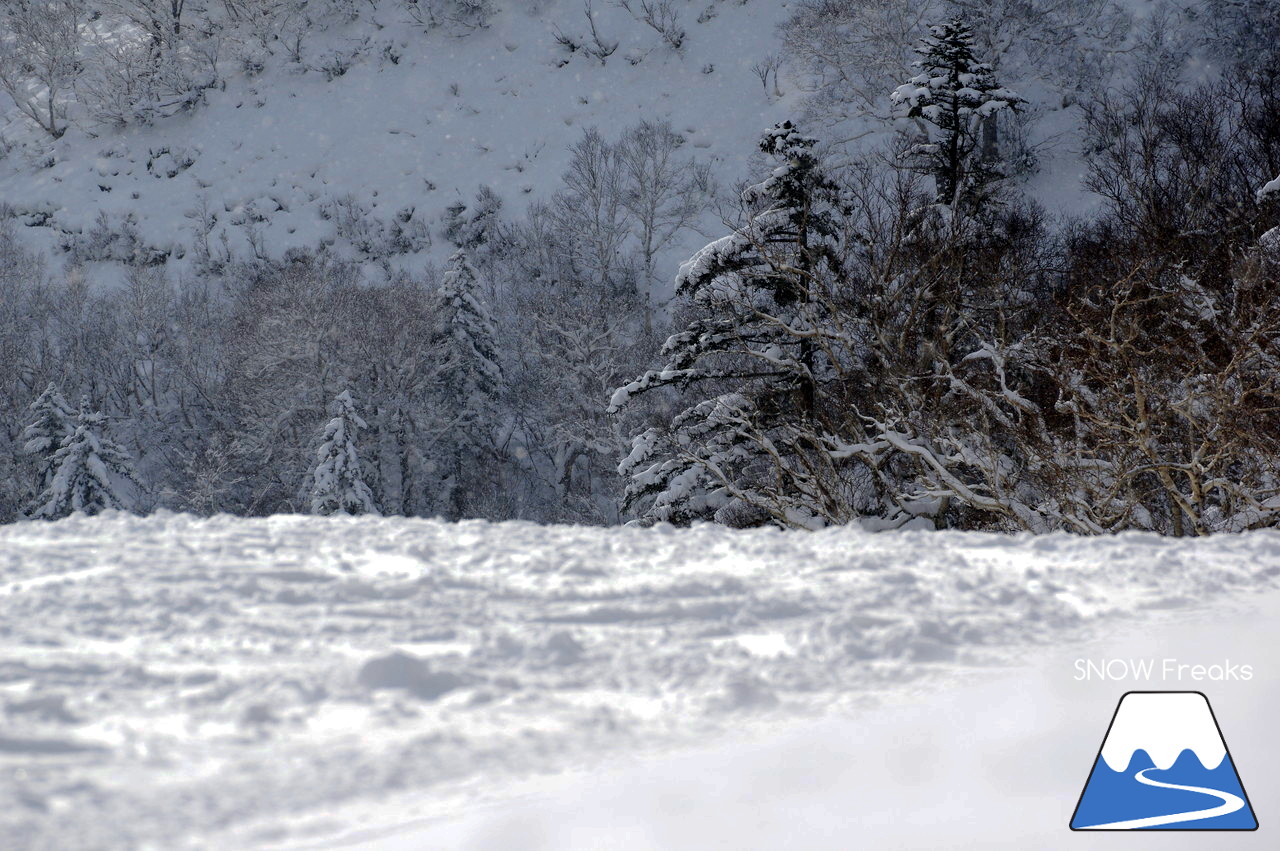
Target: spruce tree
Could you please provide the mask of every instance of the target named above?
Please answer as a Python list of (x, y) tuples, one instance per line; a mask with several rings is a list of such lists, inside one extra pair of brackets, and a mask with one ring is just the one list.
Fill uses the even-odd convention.
[(834, 283), (840, 278), (839, 189), (824, 171), (814, 149), (816, 143), (787, 120), (765, 133), (759, 148), (778, 163), (768, 179), (748, 189), (743, 197), (751, 211), (743, 228), (704, 247), (679, 269), (676, 291), (693, 314), (686, 327), (669, 338), (661, 349), (665, 364), (614, 392), (609, 410), (616, 412), (638, 395), (667, 387), (680, 392), (689, 404), (664, 428), (651, 428), (638, 435), (618, 471), (629, 480), (624, 502), (645, 520), (683, 523), (702, 518), (734, 525), (813, 525), (825, 496), (805, 456), (819, 450), (820, 385), (831, 378), (831, 347), (826, 345)]
[(480, 452), (490, 449), (498, 402), (503, 390), (503, 374), (498, 362), (495, 326), (480, 295), (480, 275), (461, 249), (453, 255), (443, 276), (439, 295), (441, 315), (439, 330), (433, 343), (433, 354), (438, 364), (434, 382), (442, 421), (435, 451), (442, 474), (440, 499), (444, 513), (455, 519), (464, 513), (463, 481), (465, 470)]
[(495, 327), (480, 294), (479, 274), (464, 251), (458, 251), (451, 258), (440, 287), (441, 324), (435, 347), (440, 366), (436, 374), (437, 384), (445, 397), (455, 401), (452, 422), (465, 429), (482, 424), (492, 412), (494, 400), (500, 395), (503, 378), (498, 362)]
[(78, 512), (93, 515), (109, 509), (134, 511), (137, 507), (122, 484), (141, 488), (127, 452), (105, 434), (105, 416), (90, 409), (88, 398), (83, 397), (71, 431), (51, 458), (53, 473), (48, 485), (38, 498), (29, 514), (32, 518), (59, 519)]
[(323, 429), (320, 444), (316, 451), (316, 465), (311, 474), (312, 483), (311, 496), (312, 513), (322, 515), (341, 513), (350, 515), (379, 514), (370, 489), (364, 480), (357, 444), (358, 434), (368, 426), (357, 412), (355, 402), (349, 391), (344, 391), (334, 398), (333, 407), (334, 416)]
[(67, 436), (73, 431), (76, 414), (54, 384), (50, 383), (29, 407), (32, 419), (22, 432), (20, 438), (23, 451), (37, 458), (37, 474), (33, 493), (37, 496), (42, 495), (49, 486), (55, 471), (53, 457)]
[(930, 28), (930, 33), (915, 50), (922, 58), (911, 64), (921, 72), (891, 93), (891, 99), (904, 116), (922, 120), (933, 128), (912, 150), (919, 168), (935, 177), (937, 203), (951, 205), (961, 198), (969, 198), (984, 185), (1003, 175), (992, 144), (979, 145), (984, 129), (993, 135), (998, 112), (1015, 109), (1025, 101), (1014, 92), (998, 85), (991, 66), (976, 58), (972, 29), (958, 16), (944, 23)]

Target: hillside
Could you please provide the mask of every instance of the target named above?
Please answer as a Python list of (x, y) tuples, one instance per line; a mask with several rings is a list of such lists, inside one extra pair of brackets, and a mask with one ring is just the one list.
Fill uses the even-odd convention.
[[(7, 102), (0, 110), (0, 134), (11, 146), (0, 162), (0, 198), (31, 231), (32, 242), (60, 257), (59, 247), (74, 247), (97, 271), (92, 277), (114, 277), (114, 263), (95, 268), (97, 260), (166, 259), (175, 273), (189, 268), (194, 245), (205, 243), (235, 259), (332, 244), (339, 254), (363, 261), (383, 260), (415, 273), (431, 258), (442, 262), (452, 249), (439, 233), (447, 207), (472, 201), (479, 186), (489, 186), (503, 199), (507, 215), (520, 216), (531, 200), (546, 200), (559, 186), (572, 146), (586, 128), (597, 128), (610, 138), (641, 120), (668, 120), (687, 146), (726, 185), (742, 179), (760, 131), (798, 107), (798, 97), (772, 97), (750, 68), (778, 48), (775, 27), (788, 14), (787, 3), (719, 1), (684, 9), (685, 36), (678, 50), (625, 10), (612, 3), (596, 3), (596, 26), (617, 49), (605, 62), (564, 47), (555, 36), (586, 34), (586, 20), (579, 0), (502, 4), (484, 29), (423, 29), (395, 2), (362, 8), (359, 21), (325, 17), (309, 36), (301, 63), (271, 56), (252, 76), (224, 61), (223, 80), (190, 112), (119, 130), (84, 118), (52, 144)], [(413, 237), (408, 248), (388, 248), (382, 234), (396, 221)], [(688, 233), (664, 261), (671, 267), (701, 242)], [(92, 236), (101, 215), (109, 232), (129, 231), (129, 240)]]

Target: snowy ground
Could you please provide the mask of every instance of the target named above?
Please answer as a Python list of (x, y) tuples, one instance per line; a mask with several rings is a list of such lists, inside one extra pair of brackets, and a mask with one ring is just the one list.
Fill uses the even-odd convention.
[[(608, 848), (612, 851), (801, 848), (807, 851), (975, 849), (997, 851), (1115, 848), (1134, 849), (1274, 849), (1275, 816), (1280, 809), (1280, 774), (1271, 753), (1280, 685), (1270, 665), (1250, 682), (1133, 681), (1088, 683), (1074, 679), (1074, 659), (1086, 653), (1095, 659), (1128, 657), (1271, 661), (1280, 642), (1280, 595), (1272, 591), (1244, 606), (1228, 606), (1230, 626), (1220, 626), (1204, 615), (1163, 617), (1088, 645), (1032, 652), (1017, 671), (965, 688), (942, 688), (919, 699), (851, 717), (804, 723), (760, 740), (721, 745), (623, 770), (578, 775), (506, 805), (481, 808), (449, 820), (351, 834), (352, 843), (299, 843), (292, 848), (361, 848), (376, 851), (464, 848), (486, 851)], [(1128, 689), (1199, 689), (1209, 696), (1261, 827), (1256, 833), (1071, 834), (1067, 826), (1119, 696)]]
[[(566, 847), (706, 847), (719, 830), (730, 847), (776, 847), (794, 827), (777, 807), (815, 808), (805, 822), (844, 849), (870, 821), (820, 819), (853, 786), (891, 771), (893, 780), (852, 796), (886, 825), (905, 831), (922, 800), (903, 800), (915, 780), (926, 795), (959, 780), (959, 756), (932, 758), (951, 718), (963, 718), (964, 743), (1009, 743), (969, 795), (1002, 790), (1028, 802), (1012, 823), (1062, 831), (1094, 754), (1079, 755), (1049, 783), (1038, 748), (1069, 739), (1095, 749), (1122, 685), (1073, 684), (1070, 662), (1051, 654), (1137, 626), (1186, 637), (1209, 633), (1180, 625), (1238, 609), (1280, 576), (1280, 535), (1264, 533), (1185, 542), (1135, 535), (1095, 539), (912, 532), (874, 535), (845, 528), (809, 534), (719, 529), (601, 530), (527, 525), (285, 517), (255, 521), (165, 516), (0, 527), (0, 833), (11, 848), (323, 847), (374, 840), (387, 848), (477, 846)], [(1020, 664), (1016, 678), (983, 697), (958, 697), (950, 688)], [(956, 793), (921, 810), (929, 820), (958, 818), (970, 799)], [(1254, 683), (1225, 684), (1240, 715), (1259, 710), (1243, 699), (1269, 682), (1263, 669)], [(1186, 656), (1249, 655), (1223, 636), (1217, 645), (1197, 639)], [(945, 847), (936, 832), (877, 847)], [(758, 810), (760, 843), (731, 832)], [(1251, 795), (1255, 785), (1246, 745), (1236, 757)], [(995, 728), (971, 723), (983, 705), (1001, 720)], [(612, 825), (631, 832), (600, 840)]]

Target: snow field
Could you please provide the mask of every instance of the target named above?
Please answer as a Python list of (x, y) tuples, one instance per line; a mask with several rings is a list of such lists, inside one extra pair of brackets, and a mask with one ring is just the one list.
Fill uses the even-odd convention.
[[(1025, 650), (1018, 668), (966, 684), (949, 683), (848, 716), (800, 722), (762, 735), (756, 731), (678, 754), (614, 767), (572, 773), (491, 806), (474, 806), (446, 817), (410, 818), (411, 800), (367, 808), (360, 822), (368, 827), (332, 837), (283, 843), (277, 847), (294, 851), (359, 847), (365, 851), (413, 851), (431, 847), (480, 851), (580, 851), (606, 847), (614, 851), (804, 848), (808, 851), (959, 849), (1010, 851), (1098, 848), (1262, 850), (1274, 847), (1268, 816), (1280, 809), (1280, 772), (1269, 755), (1280, 683), (1274, 675), (1274, 649), (1280, 642), (1280, 593), (1274, 592), (1219, 602), (1210, 613), (1171, 612), (1139, 622), (1097, 624), (1097, 641)], [(1119, 697), (1125, 690), (1201, 688), (1210, 698), (1262, 828), (1255, 832), (1216, 833), (1139, 831), (1122, 835), (1074, 834), (1067, 827)], [(1263, 673), (1252, 682), (1080, 681), (1072, 676), (1075, 657), (1102, 657), (1247, 658)]]
[(243, 847), (352, 826), (325, 814), (401, 794), (454, 810), (459, 801), (572, 767), (584, 771), (621, 760), (903, 699), (940, 682), (1020, 661), (1031, 645), (1079, 639), (1118, 619), (1175, 610), (1236, 590), (1271, 587), (1280, 568), (1280, 535), (1265, 533), (1180, 542), (1141, 534), (1095, 539), (914, 532), (873, 535), (850, 527), (807, 534), (700, 527), (643, 530), (402, 520), (287, 517), (246, 520), (163, 515), (17, 524), (0, 529), (0, 800), (0, 831), (24, 848), (207, 847), (210, 835), (233, 835)]

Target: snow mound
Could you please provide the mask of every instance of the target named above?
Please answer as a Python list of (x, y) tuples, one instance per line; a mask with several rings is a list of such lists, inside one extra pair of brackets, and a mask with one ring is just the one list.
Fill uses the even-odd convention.
[(401, 689), (424, 700), (435, 700), (463, 685), (463, 679), (454, 673), (432, 671), (426, 661), (399, 651), (371, 659), (361, 667), (357, 677), (359, 684), (371, 690), (388, 689)]

